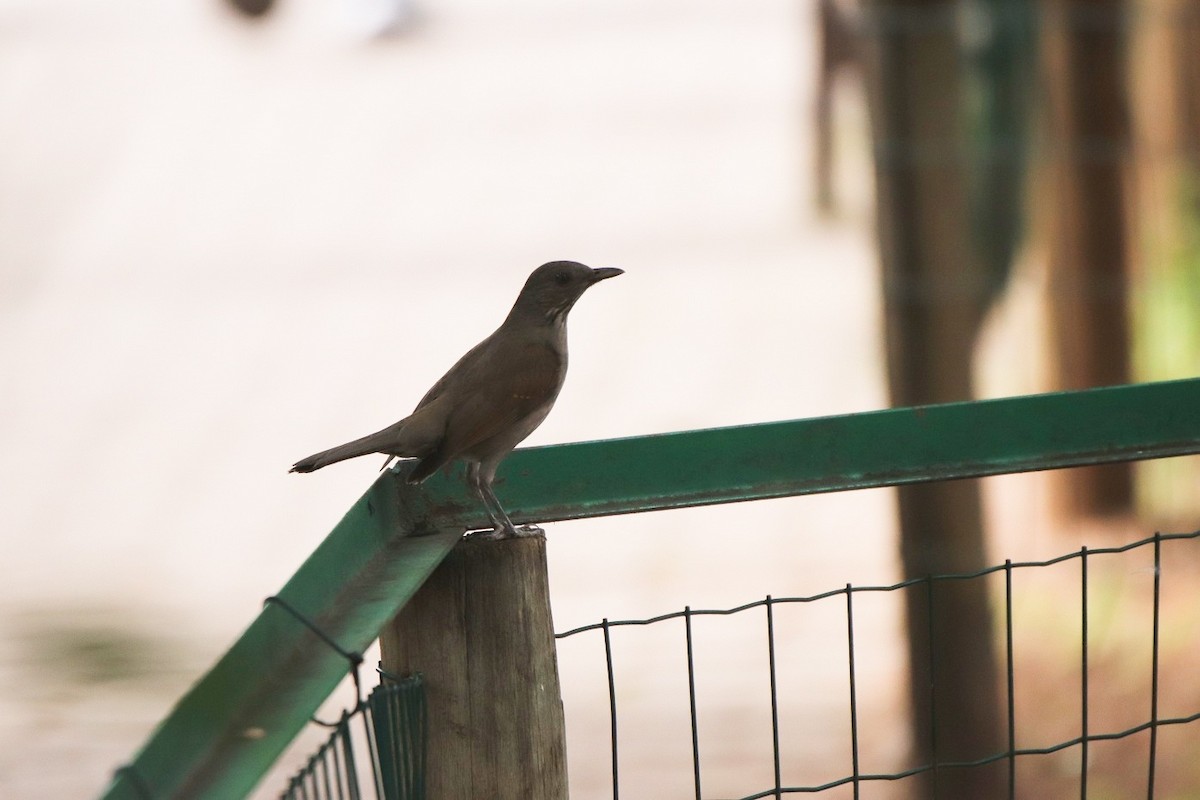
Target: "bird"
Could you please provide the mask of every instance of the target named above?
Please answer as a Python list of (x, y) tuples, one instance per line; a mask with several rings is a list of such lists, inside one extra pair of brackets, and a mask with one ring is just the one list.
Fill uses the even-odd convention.
[(568, 362), (566, 322), (569, 311), (587, 289), (601, 281), (624, 274), (618, 267), (591, 268), (574, 261), (552, 261), (539, 266), (530, 274), (505, 320), (494, 332), (462, 356), (424, 396), (410, 415), (380, 431), (296, 461), (288, 472), (308, 473), (344, 460), (374, 453), (386, 455), (385, 469), (394, 457), (418, 459), (406, 481), (417, 485), (454, 460), (465, 462), (467, 483), (482, 504), (494, 528), (479, 535), (492, 539), (507, 539), (541, 532), (530, 525), (518, 530), (494, 494), (493, 483), (498, 466), (509, 453), (541, 424), (555, 403), (565, 379)]

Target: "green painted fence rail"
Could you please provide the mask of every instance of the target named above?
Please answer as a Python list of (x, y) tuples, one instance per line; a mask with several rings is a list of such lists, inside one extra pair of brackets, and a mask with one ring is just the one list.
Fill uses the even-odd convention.
[[(496, 490), (517, 523), (541, 522), (874, 487), (1200, 453), (1200, 378), (1075, 392), (960, 403), (524, 449), (514, 453), (501, 468)], [(348, 671), (348, 662), (278, 605), (271, 604), (160, 724), (131, 763), (116, 774), (103, 796), (108, 800), (156, 798), (239, 798), (248, 793)], [(416, 488), (402, 482), (409, 463), (403, 461), (369, 488), (277, 595), (310, 618), (344, 649), (361, 652), (442, 560), (466, 528), (484, 527), (487, 520), (456, 475), (438, 475)]]

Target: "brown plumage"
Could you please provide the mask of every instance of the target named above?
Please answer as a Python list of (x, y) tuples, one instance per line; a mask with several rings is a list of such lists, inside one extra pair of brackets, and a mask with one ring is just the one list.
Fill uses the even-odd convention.
[(558, 261), (542, 265), (530, 275), (507, 318), (496, 331), (465, 354), (426, 394), (411, 415), (380, 431), (297, 461), (289, 471), (307, 473), (343, 460), (371, 453), (420, 459), (407, 480), (417, 484), (453, 460), (463, 460), (468, 466), (468, 479), (493, 522), (497, 539), (518, 534), (491, 488), (498, 464), (546, 418), (558, 395), (567, 371), (566, 318), (571, 308), (588, 286), (623, 273), (615, 268), (592, 269), (576, 262)]

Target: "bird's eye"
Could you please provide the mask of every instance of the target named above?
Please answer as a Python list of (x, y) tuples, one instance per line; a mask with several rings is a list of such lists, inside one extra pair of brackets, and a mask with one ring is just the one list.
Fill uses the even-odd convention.
[(560, 271), (555, 273), (554, 278), (555, 282), (559, 285), (564, 286), (570, 282), (571, 278), (570, 274), (565, 271)]

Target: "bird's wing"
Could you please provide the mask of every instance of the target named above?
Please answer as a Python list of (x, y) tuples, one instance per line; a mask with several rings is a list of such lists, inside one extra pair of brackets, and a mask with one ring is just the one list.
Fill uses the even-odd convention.
[(554, 402), (561, 386), (563, 373), (561, 358), (554, 349), (542, 342), (528, 342), (491, 350), (490, 358), (468, 361), (466, 357), (439, 382), (423, 402), (428, 403), (442, 396), (455, 398), (451, 406), (448, 402), (444, 435), (435, 452), (424, 459), (411, 478), (418, 481), (461, 455), (472, 452), (479, 445), (514, 430), (524, 420)]
[(495, 348), (493, 341), (497, 339), (498, 330), (476, 345), (459, 359), (427, 392), (416, 407), (415, 411), (421, 409), (442, 395), (450, 385), (463, 382), (464, 377), (486, 371), (488, 363), (491, 359), (486, 354)]
[(530, 346), (540, 351), (528, 360), (540, 362), (538, 368), (525, 368), (498, 376), (497, 382), (473, 394), (464, 402), (457, 405), (450, 413), (445, 437), (459, 447), (450, 446), (457, 453), (464, 452), (505, 432), (513, 426), (554, 401), (561, 385), (559, 357), (548, 348), (540, 346)]

